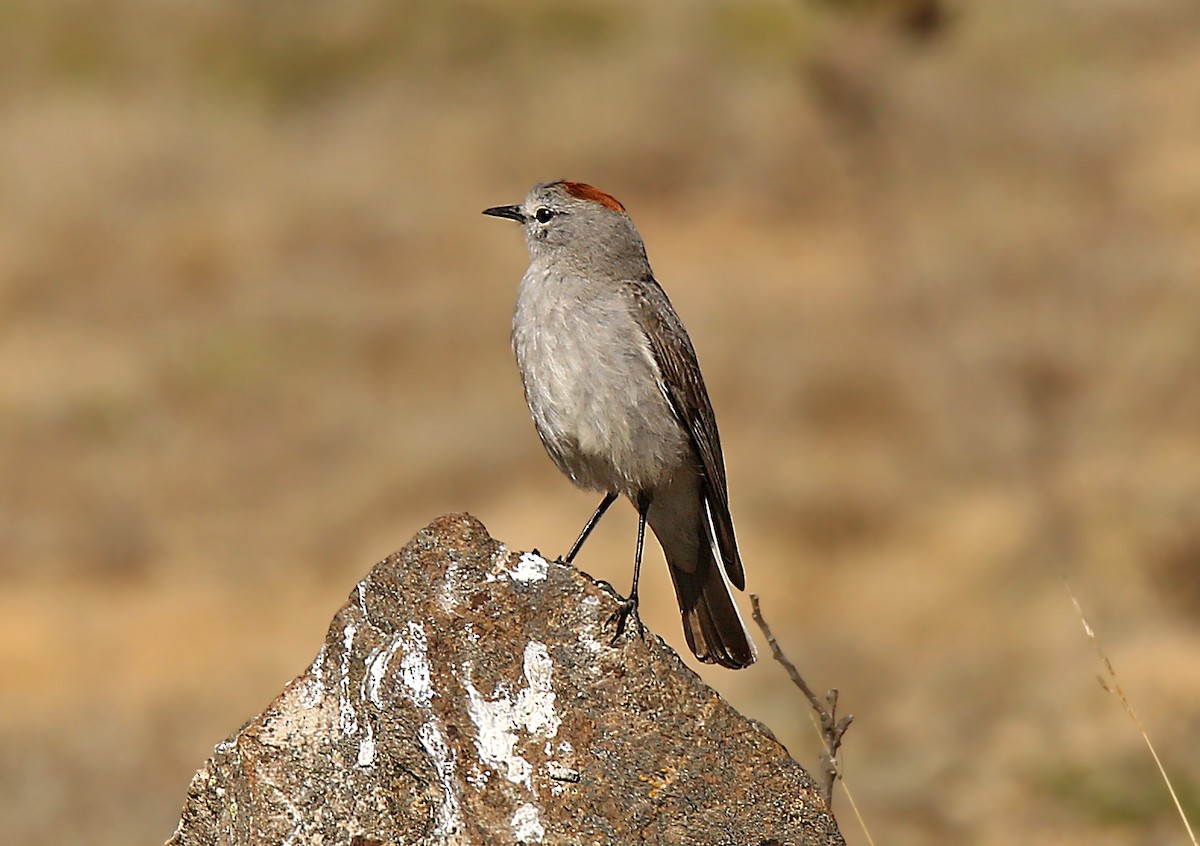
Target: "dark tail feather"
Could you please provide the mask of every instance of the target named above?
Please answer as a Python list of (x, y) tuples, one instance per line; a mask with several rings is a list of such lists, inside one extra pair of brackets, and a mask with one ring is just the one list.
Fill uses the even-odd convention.
[[(749, 666), (756, 658), (755, 651), (723, 574), (724, 550), (718, 548), (720, 533), (706, 508), (704, 484), (699, 474), (678, 473), (668, 486), (655, 491), (648, 514), (649, 523), (661, 545), (668, 563), (683, 620), (683, 625), (689, 646), (699, 660), (735, 669)], [(730, 530), (728, 540), (733, 552), (730, 560), (736, 563), (736, 573), (740, 576), (740, 563)], [(725, 524), (731, 526), (725, 510)]]
[(699, 660), (733, 669), (745, 668), (755, 662), (756, 652), (727, 585), (712, 555), (711, 546), (705, 538), (701, 546), (700, 560), (694, 572), (688, 572), (676, 566), (669, 567), (682, 615), (683, 625), (689, 647)]

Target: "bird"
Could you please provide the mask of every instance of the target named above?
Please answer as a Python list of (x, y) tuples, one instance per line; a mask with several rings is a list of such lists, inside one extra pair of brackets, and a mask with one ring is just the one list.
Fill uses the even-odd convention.
[(535, 184), (522, 203), (488, 208), (482, 214), (515, 221), (523, 227), (530, 262), (518, 288), (511, 339), (528, 406), (539, 437), (553, 462), (579, 488), (604, 494), (564, 560), (571, 564), (601, 518), (617, 498), (624, 495), (638, 511), (638, 525), (632, 590), (608, 622), (615, 623), (614, 645), (620, 637), (631, 614), (640, 632), (638, 588), (646, 526), (650, 526), (664, 552), (676, 594), (688, 647), (700, 661), (740, 670), (756, 661), (755, 647), (735, 603), (730, 585), (745, 590), (745, 576), (730, 513), (725, 466), (715, 415), (689, 334), (651, 269), (642, 238), (621, 202), (588, 183), (558, 180)]

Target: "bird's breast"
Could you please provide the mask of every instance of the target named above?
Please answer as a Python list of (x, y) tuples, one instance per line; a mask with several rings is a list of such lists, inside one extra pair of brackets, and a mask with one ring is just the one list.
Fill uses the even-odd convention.
[(650, 346), (630, 304), (618, 287), (606, 292), (573, 276), (531, 270), (522, 283), (513, 322), (513, 346), (524, 385), (526, 400), (538, 431), (552, 459), (582, 488), (616, 490), (632, 495), (665, 483), (688, 455), (688, 441), (660, 387), (661, 379)]

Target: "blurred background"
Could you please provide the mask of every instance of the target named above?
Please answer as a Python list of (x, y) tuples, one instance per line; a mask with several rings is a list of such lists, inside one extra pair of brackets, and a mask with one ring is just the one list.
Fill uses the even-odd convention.
[[(1095, 679), (1100, 668), (1063, 584), (1071, 581), (1195, 821), (1200, 817), (1200, 6), (1185, 0), (1056, 0), (1034, 3), (538, 0), (203, 2), (52, 0), (0, 7), (0, 841), (17, 844), (160, 842), (172, 832), (191, 775), (213, 749), (310, 663), (332, 615), (369, 567), (442, 512), (470, 511), (511, 547), (565, 552), (598, 499), (573, 490), (544, 455), (526, 412), (508, 344), (510, 312), (527, 257), (517, 228), (479, 215), (483, 207), (519, 201), (533, 182), (560, 177), (591, 181), (625, 202), (697, 347), (719, 418), (748, 579), (788, 652), (817, 690), (836, 686), (856, 720), (844, 743), (845, 775), (877, 843), (1182, 843), (1183, 831), (1132, 723)], [(699, 670), (732, 704), (769, 725), (811, 771), (820, 748), (804, 701), (769, 657), (747, 672)], [(603, 522), (577, 563), (624, 590), (629, 580), (636, 519), (624, 503)], [(687, 653), (657, 546), (644, 573), (644, 620)], [(834, 803), (851, 846), (866, 842), (842, 796)]]

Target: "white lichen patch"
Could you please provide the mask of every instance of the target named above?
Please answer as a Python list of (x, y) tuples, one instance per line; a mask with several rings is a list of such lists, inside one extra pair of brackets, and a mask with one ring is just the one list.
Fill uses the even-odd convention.
[(460, 804), (455, 781), (455, 766), (453, 753), (443, 736), (436, 720), (429, 720), (418, 729), (418, 739), (434, 765), (436, 774), (443, 793), (443, 800), (438, 812), (434, 835), (441, 837), (447, 837), (461, 830)]
[(511, 825), (515, 839), (520, 843), (540, 843), (544, 839), (545, 829), (540, 822), (538, 809), (530, 803), (526, 803), (517, 809), (512, 818)]
[(518, 693), (516, 706), (518, 718), (528, 732), (548, 738), (554, 738), (562, 721), (555, 712), (556, 697), (552, 685), (552, 663), (545, 645), (535, 640), (526, 645), (524, 653), (524, 673), (528, 686)]
[(400, 680), (414, 704), (422, 708), (429, 708), (434, 693), (432, 687), (430, 667), (428, 661), (428, 640), (423, 624), (409, 621), (407, 637), (401, 636), (403, 653), (400, 664)]
[(467, 676), (465, 683), (468, 697), (468, 712), (476, 729), (476, 746), (482, 762), (514, 783), (520, 783), (531, 789), (532, 765), (517, 751), (518, 731), (534, 736), (553, 738), (562, 722), (555, 710), (556, 697), (552, 685), (552, 663), (545, 645), (532, 640), (524, 650), (524, 674), (526, 685), (514, 697), (504, 684), (499, 685), (490, 699), (481, 694)]
[(520, 582), (543, 581), (547, 578), (549, 562), (540, 555), (530, 552), (523, 553), (513, 561), (513, 555), (502, 545), (495, 555), (493, 555), (491, 572), (486, 575), (485, 581), (490, 582), (507, 579)]
[[(365, 659), (366, 669), (362, 685), (362, 698), (367, 699), (377, 708), (383, 709), (390, 701), (384, 690), (389, 679), (397, 678), (408, 698), (420, 708), (428, 708), (434, 695), (427, 652), (428, 640), (423, 623), (409, 621), (407, 625), (407, 634), (396, 634), (387, 645), (375, 648)], [(398, 673), (394, 676), (388, 674), (397, 652), (401, 653)]]
[(373, 764), (377, 748), (376, 742), (371, 724), (367, 722), (365, 737), (360, 741), (357, 758), (357, 764), (361, 767), (367, 767)]
[(493, 700), (486, 699), (468, 679), (465, 684), (468, 695), (468, 713), (476, 729), (476, 747), (482, 762), (515, 783), (522, 783), (529, 788), (532, 768), (529, 762), (515, 751), (517, 737), (514, 730), (516, 726), (514, 702), (500, 689)]
[(600, 600), (598, 596), (590, 595), (583, 598), (581, 605), (582, 618), (587, 622), (580, 628), (577, 639), (581, 647), (592, 654), (600, 653), (604, 645), (596, 638), (595, 633), (599, 624), (598, 620)]
[(514, 581), (526, 582), (535, 581), (544, 581), (547, 576), (549, 566), (547, 560), (540, 556), (530, 552), (526, 552), (521, 554), (514, 566), (509, 570), (509, 574)]
[(350, 736), (356, 733), (358, 729), (357, 715), (350, 699), (350, 665), (351, 649), (357, 628), (355, 623), (346, 624), (343, 634), (343, 651), (340, 664), (339, 695), (339, 724), (344, 735)]
[(382, 709), (386, 703), (383, 697), (383, 684), (387, 676), (387, 672), (394, 655), (402, 645), (402, 638), (396, 634), (386, 648), (378, 648), (372, 651), (366, 661), (367, 670), (365, 679), (366, 691), (366, 696), (375, 707)]

